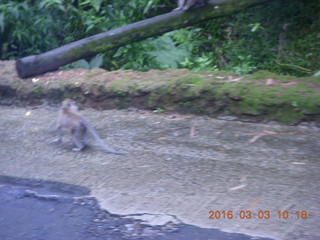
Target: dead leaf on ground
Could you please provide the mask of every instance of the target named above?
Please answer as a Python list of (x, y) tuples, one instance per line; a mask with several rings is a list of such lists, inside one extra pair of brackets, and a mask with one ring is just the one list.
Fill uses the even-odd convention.
[(298, 132), (293, 132), (281, 133), (278, 135), (292, 135), (305, 134), (305, 132), (300, 131)]
[(265, 130), (264, 132), (266, 135), (279, 134), (277, 132)]
[(266, 80), (265, 85), (269, 86), (273, 86), (275, 84), (275, 80), (271, 78), (270, 78)]
[(168, 119), (173, 120), (175, 120), (176, 121), (189, 119), (192, 117), (190, 116), (172, 116)]
[(307, 163), (301, 162), (292, 162), (292, 164), (297, 165), (305, 165)]
[(196, 146), (203, 147), (210, 147), (211, 145), (203, 143), (196, 143)]
[(231, 148), (227, 147), (219, 147), (218, 150), (221, 151), (231, 150)]
[(263, 133), (259, 133), (261, 134), (256, 135), (249, 140), (250, 143), (252, 143), (256, 141), (261, 137), (265, 135)]
[(237, 78), (233, 78), (233, 76), (229, 76), (227, 82), (235, 82), (240, 81), (244, 78), (243, 77)]
[(233, 191), (241, 189), (245, 187), (246, 185), (247, 184), (243, 184), (233, 187), (229, 188), (230, 191)]
[(297, 85), (298, 82), (291, 82), (287, 83), (282, 83), (281, 86), (286, 87), (292, 87), (296, 85)]
[(190, 136), (191, 138), (195, 136), (195, 126), (191, 126), (190, 131)]
[(165, 140), (167, 138), (165, 137), (160, 137), (155, 140), (158, 141)]
[(271, 131), (266, 131), (268, 130), (264, 131), (261, 133), (256, 135), (249, 140), (250, 143), (256, 142), (260, 137), (264, 136), (277, 134), (278, 133)]
[(247, 208), (248, 211), (255, 207), (257, 205), (263, 200), (261, 199), (263, 198), (259, 197), (256, 199), (252, 202), (251, 202)]

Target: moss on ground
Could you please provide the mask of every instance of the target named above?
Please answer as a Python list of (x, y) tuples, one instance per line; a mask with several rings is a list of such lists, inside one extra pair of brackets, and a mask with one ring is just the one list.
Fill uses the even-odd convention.
[(211, 72), (194, 73), (184, 69), (152, 70), (148, 72), (120, 71), (107, 72), (101, 69), (86, 70), (82, 69), (67, 71), (58, 71), (27, 79), (19, 79), (15, 72), (15, 61), (0, 61), (0, 101), (7, 102), (7, 98), (26, 103), (37, 103), (43, 101), (47, 101), (56, 103), (67, 97), (75, 99), (87, 105), (105, 109), (112, 108), (122, 108), (135, 107), (142, 108), (172, 110), (186, 113), (203, 114), (211, 116), (224, 115), (234, 115), (245, 118), (249, 117), (258, 120), (274, 120), (284, 123), (295, 123), (303, 120), (310, 121), (320, 121), (320, 77), (297, 78), (290, 76), (282, 76), (266, 71), (260, 71), (253, 74), (240, 77), (230, 72), (221, 71)]

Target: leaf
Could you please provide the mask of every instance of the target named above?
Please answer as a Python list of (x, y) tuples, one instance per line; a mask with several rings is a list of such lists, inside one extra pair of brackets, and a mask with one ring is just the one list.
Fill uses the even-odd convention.
[(320, 76), (320, 71), (319, 71), (312, 76)]
[(96, 55), (93, 59), (92, 57), (92, 60), (90, 62), (90, 66), (91, 70), (93, 68), (98, 68), (102, 66), (103, 62), (103, 55), (101, 54)]
[(96, 12), (99, 12), (101, 5), (102, 1), (100, 0), (94, 0), (96, 1), (91, 1), (91, 4), (94, 8)]
[(260, 23), (254, 23), (256, 24), (251, 24), (252, 30), (251, 28), (251, 32), (253, 32), (257, 31), (260, 27)]
[(150, 9), (153, 4), (153, 1), (148, 1), (147, 5), (143, 10), (143, 14), (144, 14), (148, 13)]
[(243, 184), (233, 187), (229, 188), (230, 191), (233, 191), (238, 190), (245, 187), (246, 185), (247, 184)]
[(73, 64), (75, 68), (79, 68), (90, 69), (90, 65), (89, 64), (86, 60), (82, 59), (77, 61)]
[(264, 136), (264, 133), (261, 133), (253, 137), (248, 141), (251, 143), (252, 143), (256, 141), (261, 137)]
[(256, 135), (249, 140), (250, 143), (252, 143), (256, 141), (261, 137), (264, 136), (278, 134), (275, 132), (266, 130), (261, 133)]

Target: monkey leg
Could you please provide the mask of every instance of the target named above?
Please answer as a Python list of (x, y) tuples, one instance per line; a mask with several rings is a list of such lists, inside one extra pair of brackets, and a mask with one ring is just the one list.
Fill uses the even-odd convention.
[(62, 144), (62, 128), (60, 125), (57, 129), (57, 139), (54, 140), (53, 143), (60, 145)]
[(84, 145), (88, 145), (89, 143), (89, 137), (88, 133), (86, 129), (84, 129), (82, 142)]
[(71, 149), (74, 151), (81, 151), (85, 146), (83, 142), (85, 128), (83, 128), (82, 126), (72, 131), (72, 136), (73, 142), (76, 147)]

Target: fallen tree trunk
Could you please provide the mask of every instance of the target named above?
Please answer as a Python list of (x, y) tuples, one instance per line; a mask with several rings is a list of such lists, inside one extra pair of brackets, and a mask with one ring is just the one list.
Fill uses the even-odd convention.
[(65, 45), (42, 54), (25, 57), (17, 60), (16, 65), (17, 72), (21, 78), (24, 78), (55, 70), (59, 67), (81, 59), (94, 56), (99, 53), (134, 42), (158, 35), (180, 28), (192, 25), (208, 19), (216, 18), (233, 14), (242, 10), (268, 1), (269, 0), (210, 0), (206, 6), (185, 11), (175, 11), (121, 27), (77, 41)]

